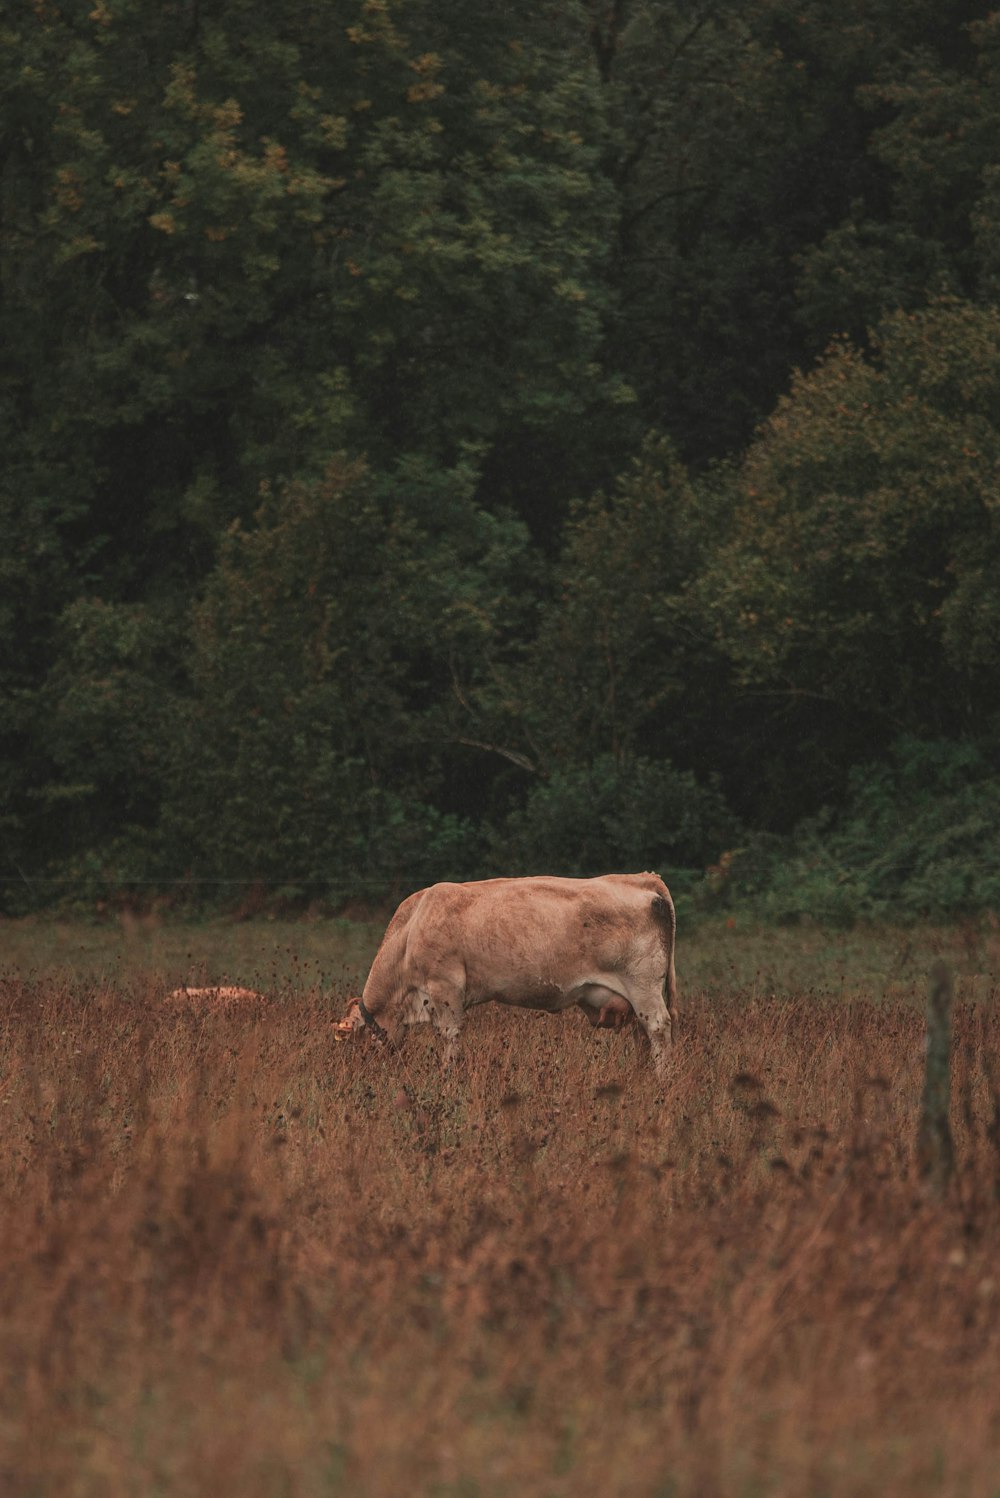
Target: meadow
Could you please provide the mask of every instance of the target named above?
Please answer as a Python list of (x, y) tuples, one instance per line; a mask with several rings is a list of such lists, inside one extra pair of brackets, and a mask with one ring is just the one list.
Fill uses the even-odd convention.
[[(987, 924), (935, 931), (757, 930), (719, 919), (679, 933), (682, 1030), (669, 1085), (659, 1088), (635, 1033), (594, 1032), (576, 1012), (553, 1018), (488, 1008), (469, 1017), (464, 1065), (444, 1075), (433, 1034), (416, 1031), (400, 1054), (331, 1041), (330, 1030), (373, 952), (380, 925), (340, 921), (167, 924), (127, 917), (98, 926), (37, 921), (0, 923), (0, 1489), (19, 1498), (395, 1498), (515, 1498), (913, 1495), (995, 1498), (1000, 1494), (1000, 933)], [(914, 1159), (923, 1065), (922, 997), (933, 958), (947, 960), (956, 978), (952, 1119), (957, 1175), (942, 1201), (922, 1188)], [(267, 1006), (206, 1010), (163, 1002), (176, 984), (226, 981), (263, 988)]]

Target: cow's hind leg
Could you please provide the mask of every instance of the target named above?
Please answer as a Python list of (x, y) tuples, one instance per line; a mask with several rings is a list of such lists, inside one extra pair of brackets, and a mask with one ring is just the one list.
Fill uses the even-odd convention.
[(649, 1040), (652, 1058), (657, 1075), (662, 1080), (666, 1079), (673, 1045), (676, 1011), (667, 1007), (661, 988), (651, 989), (644, 988), (629, 992), (629, 1000), (636, 1015)]

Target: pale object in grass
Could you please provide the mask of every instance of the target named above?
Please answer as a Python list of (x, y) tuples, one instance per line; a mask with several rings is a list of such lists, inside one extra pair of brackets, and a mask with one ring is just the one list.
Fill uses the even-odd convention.
[(175, 989), (166, 995), (166, 1002), (177, 1003), (189, 1002), (194, 1005), (225, 1006), (247, 1003), (267, 1003), (266, 996), (259, 991), (244, 987), (227, 985), (191, 987), (183, 986)]

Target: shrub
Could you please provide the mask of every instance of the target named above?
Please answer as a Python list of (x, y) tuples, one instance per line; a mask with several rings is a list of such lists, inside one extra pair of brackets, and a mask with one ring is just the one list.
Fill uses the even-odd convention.
[(532, 790), (523, 806), (513, 812), (491, 838), (494, 857), (506, 872), (558, 872), (570, 875), (591, 875), (613, 870), (626, 871), (704, 868), (735, 835), (735, 824), (715, 783), (700, 784), (690, 772), (677, 769), (671, 763), (640, 757), (616, 758), (609, 754), (559, 772)]
[(971, 742), (931, 742), (903, 739), (895, 744), (889, 763), (862, 766), (851, 775), (845, 807), (835, 818), (829, 811), (802, 823), (791, 838), (753, 840), (731, 860), (726, 880), (716, 880), (716, 895), (749, 903), (764, 916), (784, 922), (805, 916), (840, 925), (860, 919), (944, 919), (1000, 908), (1000, 775), (983, 749)]

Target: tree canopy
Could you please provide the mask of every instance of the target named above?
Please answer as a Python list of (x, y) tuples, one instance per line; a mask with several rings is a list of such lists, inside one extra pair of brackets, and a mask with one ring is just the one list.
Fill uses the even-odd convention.
[(65, 891), (265, 885), (295, 898), (373, 893), (414, 882), (557, 862), (565, 869), (654, 861), (695, 874), (735, 847), (864, 813), (859, 774), (905, 794), (912, 744), (937, 745), (922, 762), (993, 785), (1000, 616), (996, 475), (1000, 469), (1000, 14), (986, 6), (761, 0), (516, 0), (494, 10), (413, 0), (290, 3), (18, 3), (0, 23), (0, 902), (15, 911)]

